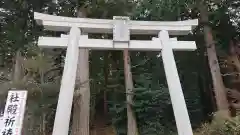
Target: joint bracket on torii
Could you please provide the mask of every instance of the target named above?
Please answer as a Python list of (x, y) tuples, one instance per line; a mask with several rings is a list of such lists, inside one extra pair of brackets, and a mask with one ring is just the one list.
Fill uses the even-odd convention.
[(129, 17), (119, 16), (114, 16), (113, 19), (114, 20), (113, 25), (113, 47), (116, 48), (129, 48), (130, 38), (129, 21), (130, 20)]

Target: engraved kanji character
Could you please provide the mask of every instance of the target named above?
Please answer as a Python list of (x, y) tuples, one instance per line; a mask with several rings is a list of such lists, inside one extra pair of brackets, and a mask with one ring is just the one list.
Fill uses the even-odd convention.
[(18, 106), (17, 104), (13, 105), (9, 105), (7, 108), (7, 113), (12, 114), (16, 114), (16, 113)]
[(12, 135), (13, 133), (12, 128), (8, 128), (10, 129), (5, 129), (2, 133), (2, 135)]
[(10, 101), (11, 103), (14, 102), (18, 102), (19, 101), (19, 97), (18, 93), (12, 93), (10, 97)]
[(15, 121), (15, 116), (11, 117), (7, 117), (9, 118), (5, 119), (4, 125), (5, 123), (5, 127), (12, 126), (13, 126), (13, 125)]

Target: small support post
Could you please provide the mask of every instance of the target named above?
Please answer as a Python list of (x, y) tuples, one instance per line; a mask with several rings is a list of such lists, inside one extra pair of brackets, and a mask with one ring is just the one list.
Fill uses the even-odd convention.
[(62, 79), (60, 90), (55, 118), (53, 131), (52, 135), (68, 135), (69, 129), (69, 125), (71, 112), (73, 97), (74, 92), (76, 75), (78, 59), (78, 54), (79, 50), (78, 46), (81, 32), (80, 33), (80, 29), (76, 27), (72, 27), (70, 31), (69, 37), (68, 40), (68, 44), (65, 61)]
[(127, 110), (127, 135), (138, 135), (138, 130), (137, 126), (136, 117), (134, 113), (134, 111), (132, 107), (133, 101), (133, 86), (134, 88), (133, 84), (131, 68), (131, 63), (129, 51), (126, 49), (124, 49), (123, 53), (124, 65), (125, 83), (126, 94), (126, 98), (127, 104), (126, 102)]
[(172, 46), (169, 41), (170, 41), (169, 35), (167, 31), (164, 30), (159, 33), (159, 35), (160, 41), (162, 45), (162, 56), (165, 72), (169, 90), (171, 100), (172, 104), (178, 132), (178, 135), (193, 135), (193, 134), (189, 117), (185, 101), (181, 86), (179, 77), (175, 61), (174, 57), (173, 50)]

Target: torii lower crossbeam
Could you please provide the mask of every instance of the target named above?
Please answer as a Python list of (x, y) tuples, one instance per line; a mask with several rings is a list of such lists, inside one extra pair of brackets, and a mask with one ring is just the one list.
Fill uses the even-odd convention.
[[(131, 40), (126, 45), (126, 43), (119, 45), (114, 45), (114, 41), (113, 40), (103, 39), (88, 39), (88, 35), (82, 35), (84, 36), (80, 36), (80, 40), (78, 46), (81, 48), (85, 48), (97, 50), (122, 50), (127, 48), (129, 50), (134, 51), (159, 51), (162, 49), (162, 45), (158, 38), (154, 38), (151, 40)], [(62, 38), (56, 37), (39, 37), (38, 44), (40, 47), (49, 48), (65, 48), (67, 47), (68, 37), (60, 37)], [(173, 38), (174, 39), (170, 39), (170, 44), (169, 44), (174, 50), (181, 51), (192, 51), (196, 50), (196, 45), (194, 41), (178, 41)]]

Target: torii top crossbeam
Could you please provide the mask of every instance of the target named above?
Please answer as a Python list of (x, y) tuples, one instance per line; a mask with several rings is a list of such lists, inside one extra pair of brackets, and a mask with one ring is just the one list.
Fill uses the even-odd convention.
[[(43, 25), (46, 29), (54, 31), (67, 31), (69, 32), (71, 27), (74, 26), (81, 28), (81, 31), (85, 33), (113, 33), (114, 21), (115, 20), (101, 19), (77, 18), (67, 17), (57, 16), (40, 13), (35, 12), (34, 15), (35, 20), (36, 20), (39, 25)], [(165, 21), (161, 22), (161, 21), (127, 21), (129, 29), (131, 34), (156, 34), (156, 35), (162, 30), (166, 30), (168, 31), (170, 35), (184, 35), (189, 33), (192, 29), (198, 25), (198, 21), (199, 20), (195, 19), (194, 20), (178, 21)]]

